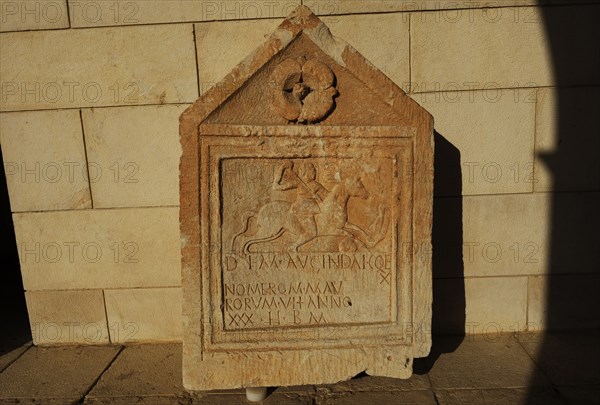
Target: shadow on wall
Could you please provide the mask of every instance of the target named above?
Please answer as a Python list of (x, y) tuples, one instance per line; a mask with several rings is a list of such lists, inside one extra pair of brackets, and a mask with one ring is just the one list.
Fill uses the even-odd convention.
[[(596, 38), (600, 37), (600, 5), (568, 7), (564, 11), (557, 7), (542, 7), (546, 34), (550, 45), (556, 85), (554, 112), (556, 119), (554, 126), (555, 138), (551, 149), (536, 150), (537, 157), (551, 176), (551, 188), (557, 191), (551, 195), (552, 209), (550, 235), (550, 258), (547, 273), (552, 275), (547, 283), (545, 328), (549, 330), (600, 328), (600, 303), (599, 286), (600, 258), (599, 219), (598, 210), (600, 206), (600, 136), (597, 122), (600, 111), (600, 87), (567, 87), (579, 84), (591, 84), (600, 85), (600, 50)], [(547, 138), (549, 133), (535, 134)], [(568, 275), (562, 278), (556, 274)], [(550, 132), (546, 127), (542, 131)]]
[[(571, 379), (575, 383), (600, 384), (600, 372), (596, 365), (600, 359), (600, 270), (600, 214), (600, 137), (596, 121), (600, 110), (600, 53), (596, 39), (600, 36), (600, 5), (581, 5), (577, 6), (541, 6), (549, 42), (557, 89), (539, 89), (537, 115), (542, 108), (549, 108), (555, 119), (553, 149), (544, 149), (551, 134), (538, 132), (552, 130), (538, 124), (536, 131), (536, 159), (542, 163), (552, 180), (545, 189), (539, 177), (535, 192), (548, 192), (551, 211), (548, 228), (548, 253), (546, 275), (529, 277), (529, 311), (534, 304), (544, 313), (542, 320), (528, 318), (530, 330), (560, 331), (578, 329), (590, 332), (574, 340), (567, 335), (538, 336), (541, 341), (535, 342), (538, 363), (560, 370), (548, 377), (557, 387), (566, 382), (557, 376), (576, 374)], [(464, 337), (466, 303), (464, 277), (460, 151), (437, 132), (435, 138), (435, 186), (433, 245), (433, 334), (456, 334), (456, 339), (446, 340), (444, 348), (433, 339), (432, 353), (428, 358), (415, 360), (415, 374), (427, 373), (441, 353), (452, 352), (460, 345)], [(527, 403), (537, 403), (539, 393), (532, 389)], [(530, 381), (532, 388), (548, 381)], [(554, 109), (547, 104), (554, 97)]]
[(462, 343), (465, 327), (465, 313), (466, 307), (464, 277), (463, 247), (462, 206), (462, 180), (460, 151), (440, 134), (435, 131), (434, 172), (434, 196), (432, 241), (433, 307), (432, 334), (456, 335), (456, 339), (445, 340), (444, 347), (440, 346), (440, 342), (434, 338), (431, 354), (426, 359), (416, 359), (414, 365), (414, 373), (423, 375), (429, 371), (441, 353), (452, 352)]
[[(598, 342), (600, 338), (600, 244), (599, 232), (600, 182), (600, 137), (597, 121), (600, 110), (600, 54), (597, 39), (600, 35), (600, 5), (581, 5), (569, 7), (541, 7), (546, 34), (550, 49), (556, 87), (554, 94), (554, 138), (549, 148), (536, 148), (537, 158), (551, 177), (548, 189), (556, 191), (548, 195), (551, 207), (549, 228), (548, 265), (546, 272), (549, 276), (545, 278), (530, 277), (530, 306), (535, 287), (543, 292), (536, 297), (544, 311), (542, 328), (549, 331), (580, 329), (590, 331), (584, 339), (572, 341), (567, 335), (544, 336), (537, 344), (537, 364), (549, 365), (566, 375), (573, 374), (582, 375), (587, 384), (600, 384), (600, 370), (597, 366), (600, 356)], [(536, 133), (536, 140), (549, 139), (552, 129), (538, 126), (541, 132)], [(547, 103), (548, 90), (538, 93), (538, 112), (541, 101)], [(566, 382), (553, 374), (548, 376), (554, 384), (560, 385)], [(541, 6), (551, 2), (539, 0)], [(535, 397), (533, 390), (530, 395), (532, 402)], [(583, 382), (580, 377), (576, 383)], [(537, 184), (539, 190), (543, 184)], [(536, 380), (530, 386), (536, 385)]]
[[(11, 212), (4, 168), (4, 164), (0, 164), (0, 232), (2, 236), (0, 247), (1, 260), (0, 283), (0, 319), (2, 319), (2, 326), (0, 336), (0, 355), (31, 341), (31, 332), (26, 307), (23, 287), (19, 264), (18, 254)], [(0, 161), (3, 162), (2, 155), (0, 150)]]

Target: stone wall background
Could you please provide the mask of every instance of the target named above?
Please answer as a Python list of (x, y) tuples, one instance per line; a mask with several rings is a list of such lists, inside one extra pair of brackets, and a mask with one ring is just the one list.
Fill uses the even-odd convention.
[[(31, 328), (35, 344), (87, 343), (98, 344), (149, 341), (177, 341), (181, 339), (181, 293), (178, 214), (178, 115), (264, 40), (301, 1), (72, 0), (0, 1), (0, 141)], [(479, 1), (473, 0), (304, 0), (336, 35), (346, 40), (436, 117), (436, 190), (434, 228), (434, 331), (438, 333), (487, 333), (587, 328), (599, 326), (600, 256), (598, 246), (600, 171), (600, 137), (596, 123), (600, 107), (600, 58), (595, 39), (599, 37), (600, 1), (547, 0), (542, 7), (534, 0)], [(557, 57), (568, 61), (557, 68)], [(557, 40), (564, 53), (557, 56)]]

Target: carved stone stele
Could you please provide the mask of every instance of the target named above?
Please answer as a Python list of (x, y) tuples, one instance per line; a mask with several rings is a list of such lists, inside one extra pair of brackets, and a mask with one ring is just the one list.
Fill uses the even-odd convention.
[(363, 371), (373, 375), (410, 378), (413, 358), (429, 354), (432, 298), (430, 249), (432, 218), (433, 164), (433, 117), (350, 46), (332, 35), (326, 26), (303, 5), (291, 14), (262, 46), (241, 62), (224, 80), (197, 100), (181, 117), (180, 212), (184, 306), (183, 321), (183, 382), (189, 390), (330, 383), (350, 378)]

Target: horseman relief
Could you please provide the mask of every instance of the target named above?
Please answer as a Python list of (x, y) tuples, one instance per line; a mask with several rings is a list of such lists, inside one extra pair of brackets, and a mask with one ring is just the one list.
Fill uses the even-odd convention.
[[(371, 249), (384, 239), (387, 226), (384, 220), (386, 208), (381, 200), (376, 208), (372, 206), (372, 198), (356, 168), (347, 167), (343, 162), (339, 167), (331, 162), (327, 163), (321, 168), (317, 160), (288, 160), (275, 165), (265, 163), (274, 177), (269, 192), (257, 197), (256, 202), (269, 198), (262, 206), (255, 208), (244, 215), (242, 221), (243, 231), (234, 236), (231, 247), (232, 251), (247, 255), (256, 244), (271, 249), (283, 249), (294, 252), (322, 251), (341, 252), (351, 252), (363, 249)], [(360, 208), (362, 216), (371, 217), (375, 211), (378, 215), (368, 227), (356, 225), (358, 221), (348, 217), (348, 206), (352, 198)], [(293, 236), (285, 245), (276, 242), (284, 238), (287, 234)], [(381, 182), (372, 186), (372, 191), (382, 191)], [(318, 170), (328, 172), (321, 180)], [(329, 189), (322, 184), (326, 183)]]

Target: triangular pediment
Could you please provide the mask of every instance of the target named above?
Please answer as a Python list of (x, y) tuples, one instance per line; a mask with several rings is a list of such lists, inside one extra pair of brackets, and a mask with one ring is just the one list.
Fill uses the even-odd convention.
[(233, 94), (207, 118), (205, 122), (210, 124), (277, 125), (284, 125), (290, 122), (277, 112), (273, 93), (283, 90), (273, 86), (271, 78), (278, 66), (287, 60), (297, 60), (318, 61), (324, 64), (334, 73), (335, 81), (331, 87), (335, 89), (331, 111), (323, 119), (318, 121), (317, 125), (356, 126), (365, 126), (399, 125), (406, 124), (399, 112), (386, 103), (371, 89), (349, 71), (341, 66), (321, 49), (306, 35), (301, 33), (284, 49), (272, 58), (262, 67), (237, 91)]
[[(221, 81), (198, 99), (181, 117), (181, 124), (197, 126), (203, 123), (212, 124), (259, 126), (282, 125), (364, 126), (417, 126), (432, 119), (429, 113), (404, 93), (402, 89), (369, 62), (357, 51), (341, 39), (334, 37), (324, 23), (305, 6), (300, 6), (285, 20), (263, 45), (256, 49)], [(277, 92), (287, 92), (283, 97), (291, 97), (293, 83), (287, 83), (288, 77), (279, 82), (279, 87), (273, 85), (273, 73), (283, 64), (291, 64), (296, 60), (299, 64), (316, 62), (326, 66), (335, 77), (323, 92), (331, 96), (331, 106), (325, 114), (318, 114), (311, 120), (294, 119), (294, 115), (282, 114), (281, 110), (290, 106), (279, 106), (272, 100)], [(312, 110), (313, 105), (307, 100), (325, 98), (313, 88), (309, 88), (306, 93), (298, 96), (303, 104), (302, 110)], [(300, 88), (305, 74), (299, 80), (290, 73), (289, 80), (299, 82)], [(323, 106), (318, 103), (316, 111)], [(293, 105), (299, 101), (291, 99)], [(182, 133), (188, 132), (182, 127)]]

